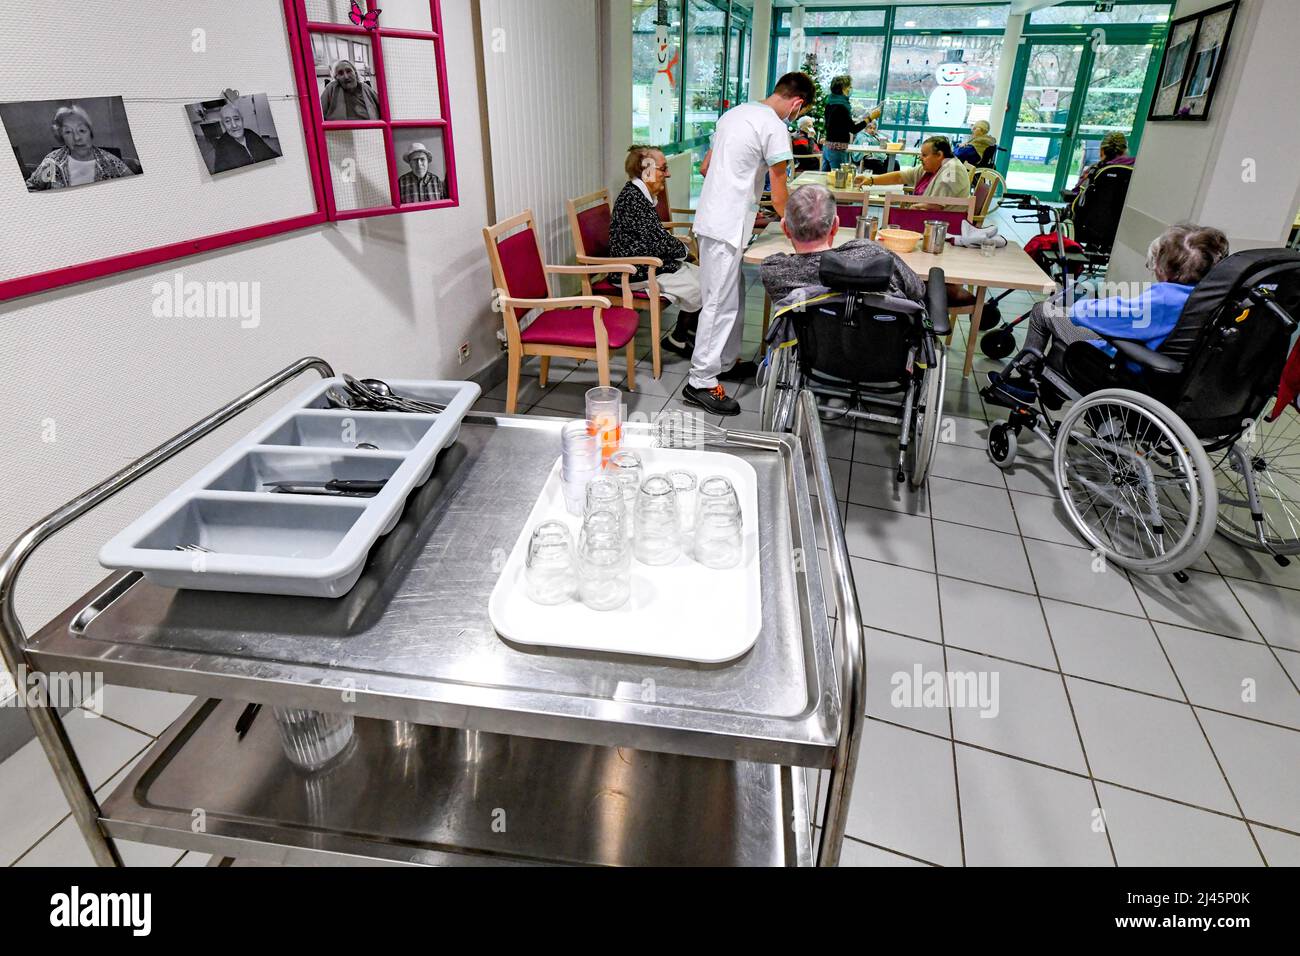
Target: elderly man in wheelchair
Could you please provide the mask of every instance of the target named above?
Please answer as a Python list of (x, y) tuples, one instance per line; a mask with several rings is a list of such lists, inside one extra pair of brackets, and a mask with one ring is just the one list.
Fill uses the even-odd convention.
[(900, 433), (896, 479), (918, 489), (925, 483), (939, 431), (946, 364), (939, 338), (949, 333), (943, 270), (932, 269), (926, 285), (894, 254), (868, 239), (856, 240), (831, 250), (838, 223), (834, 198), (827, 190), (812, 186), (797, 191), (787, 206), (783, 227), (796, 253), (769, 257), (762, 266), (761, 277), (776, 309), (766, 342), (767, 353), (759, 374), (764, 429), (787, 430), (792, 426), (797, 393), (805, 387), (814, 393), (823, 418), (852, 418), (897, 426)]
[[(1228, 256), (1227, 240), (1220, 231), (1184, 225), (1170, 228), (1150, 245), (1148, 264), (1158, 281), (1136, 297), (1046, 303), (1036, 307), (1024, 348), (1001, 373), (991, 374), (983, 398), (1009, 409), (1008, 419), (991, 427), (988, 448), (991, 459), (1004, 469), (1013, 466), (1019, 441), (1027, 431), (1052, 448), (1055, 485), (1071, 522), (1093, 550), (1121, 567), (1147, 574), (1173, 573), (1181, 582), (1208, 545), (1221, 511), (1237, 513), (1237, 540), (1279, 557), (1300, 550), (1300, 486), (1291, 474), (1293, 453), (1264, 454), (1256, 441), (1261, 416), (1277, 392), (1300, 312), (1300, 252), (1284, 249), (1251, 250)], [(1069, 402), (1070, 406), (1059, 423), (1050, 417)], [(1270, 421), (1285, 411), (1278, 402)]]

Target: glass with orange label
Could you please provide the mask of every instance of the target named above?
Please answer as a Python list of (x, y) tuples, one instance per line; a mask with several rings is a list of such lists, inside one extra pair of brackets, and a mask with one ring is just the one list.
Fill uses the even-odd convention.
[(622, 436), (622, 412), (623, 406), (621, 392), (618, 388), (602, 386), (590, 389), (586, 393), (586, 416), (590, 433), (597, 437), (602, 466), (620, 449)]

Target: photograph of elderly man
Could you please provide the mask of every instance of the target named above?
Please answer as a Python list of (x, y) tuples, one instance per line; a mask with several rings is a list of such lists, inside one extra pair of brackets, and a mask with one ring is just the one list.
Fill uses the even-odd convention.
[(321, 104), (324, 120), (373, 120), (381, 118), (378, 95), (361, 76), (356, 67), (350, 60), (340, 59), (333, 64), (330, 71), (330, 78), (321, 93)]

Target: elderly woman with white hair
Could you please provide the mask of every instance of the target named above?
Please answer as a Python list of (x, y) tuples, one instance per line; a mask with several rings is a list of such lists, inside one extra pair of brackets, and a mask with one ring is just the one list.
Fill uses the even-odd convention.
[[(779, 254), (768, 257), (761, 266), (760, 277), (773, 304), (780, 304), (796, 290), (820, 286), (821, 253), (831, 249), (839, 224), (834, 196), (823, 186), (809, 185), (790, 193), (781, 227), (794, 248), (794, 254)], [(870, 239), (855, 239), (837, 248), (841, 254), (863, 261), (885, 257), (893, 260), (889, 294), (924, 303), (925, 287), (921, 280), (897, 255)]]
[(1001, 372), (990, 373), (982, 395), (994, 404), (1016, 407), (1036, 402), (1038, 398), (1034, 372), (1044, 359), (1059, 370), (1065, 347), (1074, 342), (1096, 341), (1113, 354), (1113, 348), (1097, 338), (1099, 333), (1138, 342), (1155, 351), (1173, 331), (1194, 288), (1214, 266), (1229, 254), (1229, 240), (1220, 229), (1183, 223), (1170, 226), (1149, 245), (1146, 267), (1154, 274), (1155, 283), (1141, 283), (1136, 295), (1100, 298), (1081, 298), (1072, 302), (1062, 295), (1033, 306), (1024, 348)]
[(990, 124), (985, 120), (977, 120), (971, 126), (971, 137), (954, 153), (957, 159), (974, 167), (992, 167), (994, 152), (996, 148), (996, 139), (990, 135)]
[(81, 106), (69, 105), (58, 108), (50, 126), (56, 143), (61, 144), (45, 156), (27, 181), (27, 188), (33, 191), (62, 188), (135, 175), (134, 171), (116, 156), (93, 144), (94, 134), (93, 124), (87, 112)]
[(354, 64), (350, 60), (342, 59), (334, 64), (331, 70), (332, 79), (325, 85), (320, 98), (324, 120), (380, 120), (380, 108), (377, 94), (360, 76)]

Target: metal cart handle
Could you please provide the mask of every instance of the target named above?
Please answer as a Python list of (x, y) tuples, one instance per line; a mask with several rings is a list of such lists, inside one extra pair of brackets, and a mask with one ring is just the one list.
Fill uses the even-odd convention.
[(822, 820), (822, 836), (818, 847), (817, 866), (838, 867), (844, 837), (865, 716), (865, 647), (859, 608), (843, 528), (835, 510), (836, 497), (815, 397), (811, 391), (805, 390), (799, 394), (797, 432), (809, 448), (823, 526), (826, 536), (841, 639), (838, 654), (841, 689), (841, 727)]
[[(334, 378), (333, 368), (321, 358), (309, 357), (301, 359), (167, 441), (128, 466), (37, 522), (12, 543), (0, 558), (0, 655), (13, 676), (31, 667), (27, 657), (27, 638), (15, 609), (15, 591), (18, 575), (35, 549), (55, 533), (113, 496), (299, 375), (314, 368), (323, 378)], [(83, 772), (57, 710), (46, 701), (29, 711), (33, 726), (97, 865), (122, 866), (114, 844), (99, 830), (100, 809), (93, 790)]]

